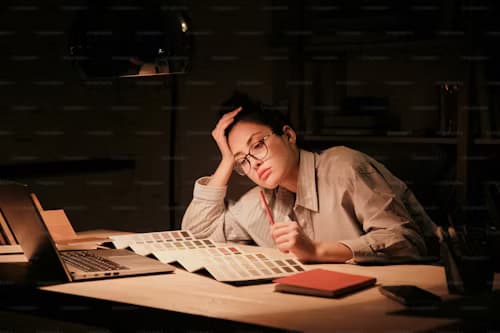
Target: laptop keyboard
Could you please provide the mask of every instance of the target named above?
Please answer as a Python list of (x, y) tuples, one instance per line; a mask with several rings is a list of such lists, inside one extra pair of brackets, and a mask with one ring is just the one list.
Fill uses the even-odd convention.
[(61, 252), (60, 254), (63, 260), (68, 264), (75, 266), (84, 271), (88, 272), (111, 271), (128, 269), (128, 267), (120, 265), (119, 264), (108, 259), (87, 251), (70, 251), (68, 252)]

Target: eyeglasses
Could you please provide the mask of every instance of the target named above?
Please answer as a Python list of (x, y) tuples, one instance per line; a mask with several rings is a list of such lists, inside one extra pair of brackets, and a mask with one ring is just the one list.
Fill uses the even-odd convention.
[(269, 133), (271, 134), (266, 135), (261, 139), (251, 145), (248, 154), (241, 158), (236, 159), (234, 166), (234, 170), (240, 175), (244, 176), (248, 174), (251, 168), (251, 164), (249, 158), (250, 156), (255, 160), (262, 160), (267, 156), (268, 152), (268, 148), (265, 142), (273, 133)]

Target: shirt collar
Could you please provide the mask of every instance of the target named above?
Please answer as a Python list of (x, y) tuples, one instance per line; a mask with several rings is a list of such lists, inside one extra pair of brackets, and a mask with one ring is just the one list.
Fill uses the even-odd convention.
[(297, 186), (296, 201), (295, 206), (301, 206), (311, 211), (318, 212), (318, 197), (316, 179), (316, 155), (310, 151), (300, 150), (300, 159)]

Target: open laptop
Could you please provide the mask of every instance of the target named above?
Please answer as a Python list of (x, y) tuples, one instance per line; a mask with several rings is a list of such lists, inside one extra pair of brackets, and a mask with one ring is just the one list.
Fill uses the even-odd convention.
[[(58, 251), (54, 242), (43, 221), (40, 213), (36, 207), (26, 185), (15, 183), (0, 183), (0, 212), (8, 223), (24, 252), (29, 262), (25, 263), (25, 267), (18, 268), (22, 273), (16, 272), (15, 278), (23, 280), (14, 282), (44, 285), (75, 281), (118, 277), (136, 275), (173, 272), (175, 268), (170, 265), (162, 263), (154, 259), (139, 255), (127, 250), (107, 249), (101, 249), (77, 251)], [(0, 277), (4, 279), (3, 273), (10, 268), (0, 267)]]

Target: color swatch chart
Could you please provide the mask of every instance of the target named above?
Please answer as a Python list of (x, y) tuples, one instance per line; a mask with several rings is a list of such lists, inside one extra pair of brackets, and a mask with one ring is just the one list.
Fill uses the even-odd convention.
[(161, 262), (170, 264), (176, 262), (190, 272), (206, 269), (216, 280), (224, 282), (240, 282), (256, 280), (266, 280), (302, 272), (306, 270), (298, 260), (289, 256), (280, 254), (269, 256), (263, 253), (247, 253), (236, 246), (222, 246), (209, 239), (196, 239), (190, 232), (183, 230), (168, 231), (110, 236), (111, 241), (116, 248), (129, 248), (137, 254), (145, 255), (155, 258)]

